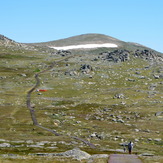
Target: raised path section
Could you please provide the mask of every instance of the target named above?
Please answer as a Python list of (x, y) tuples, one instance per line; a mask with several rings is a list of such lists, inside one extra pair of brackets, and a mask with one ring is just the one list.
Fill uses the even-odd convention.
[(136, 155), (122, 154), (111, 154), (109, 158), (108, 163), (142, 163), (142, 162)]

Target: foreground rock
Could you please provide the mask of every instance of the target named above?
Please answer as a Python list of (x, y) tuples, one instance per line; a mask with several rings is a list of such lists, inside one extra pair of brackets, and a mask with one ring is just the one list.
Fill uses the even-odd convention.
[(54, 156), (61, 157), (68, 157), (78, 160), (88, 160), (93, 161), (91, 160), (98, 159), (105, 158), (105, 159), (109, 157), (109, 155), (107, 154), (101, 154), (91, 155), (86, 152), (79, 149), (79, 148), (75, 148), (71, 150), (70, 150), (60, 153), (38, 153), (33, 155), (40, 156), (47, 156), (56, 157)]
[(73, 157), (75, 159), (80, 160), (84, 159), (88, 159), (92, 156), (90, 154), (86, 153), (86, 152), (81, 150), (77, 148), (74, 149), (70, 150), (69, 150), (65, 152), (61, 153), (53, 154), (53, 156), (58, 156), (69, 157)]
[(57, 153), (38, 153), (34, 155), (41, 156), (56, 156), (67, 157), (71, 157), (78, 160), (87, 159), (88, 159), (92, 156), (86, 152), (81, 150), (77, 148), (74, 148), (74, 149), (66, 151), (67, 152)]

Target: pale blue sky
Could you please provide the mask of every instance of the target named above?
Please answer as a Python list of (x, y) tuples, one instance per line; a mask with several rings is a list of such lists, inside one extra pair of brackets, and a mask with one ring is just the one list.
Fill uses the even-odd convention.
[(0, 0), (0, 33), (16, 41), (21, 42), (42, 42), (55, 40), (77, 35), (89, 33), (96, 33), (105, 34), (116, 38), (125, 41), (136, 42), (145, 45), (154, 49), (158, 51), (163, 52), (163, 0)]

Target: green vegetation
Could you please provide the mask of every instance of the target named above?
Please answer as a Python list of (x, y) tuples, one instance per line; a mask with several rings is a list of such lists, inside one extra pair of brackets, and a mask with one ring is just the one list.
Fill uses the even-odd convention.
[[(62, 136), (56, 136), (49, 132), (33, 126), (29, 111), (26, 105), (26, 97), (27, 93), (35, 84), (34, 74), (46, 69), (53, 61), (57, 61), (64, 58), (62, 56), (44, 52), (21, 50), (13, 50), (1, 47), (0, 54), (0, 71), (1, 91), (0, 108), (1, 112), (0, 119), (0, 145), (7, 142), (9, 146), (0, 147), (0, 154), (11, 154), (18, 155), (17, 158), (6, 158), (0, 157), (0, 161), (13, 162), (11, 161), (21, 162), (54, 162), (53, 158), (47, 158), (35, 157), (27, 154), (36, 153), (52, 153), (65, 151), (77, 147), (91, 154), (97, 154), (104, 153), (106, 154), (113, 153), (118, 149), (124, 149), (118, 144), (133, 140), (135, 145), (133, 152), (138, 154), (147, 153), (151, 153), (157, 155), (161, 158), (162, 154), (162, 124), (163, 126), (162, 116), (155, 116), (156, 113), (162, 110), (163, 87), (161, 78), (155, 79), (153, 75), (161, 72), (162, 63), (153, 63), (137, 58), (131, 57), (129, 61), (117, 63), (113, 63), (101, 60), (94, 61), (93, 59), (98, 57), (100, 52), (106, 51), (106, 49), (102, 49), (83, 51), (72, 50), (72, 57), (56, 65), (50, 70), (44, 73), (39, 76), (41, 83), (38, 89), (46, 89), (49, 91), (43, 92), (33, 92), (31, 98), (33, 107), (36, 113), (38, 122), (43, 126), (57, 131)], [(70, 136), (75, 136), (87, 140), (96, 145), (97, 149), (92, 149), (81, 141), (75, 140)], [(84, 74), (80, 69), (82, 64), (90, 64), (94, 70)], [(58, 158), (58, 162), (74, 162), (66, 158)], [(144, 162), (149, 162), (144, 157)]]

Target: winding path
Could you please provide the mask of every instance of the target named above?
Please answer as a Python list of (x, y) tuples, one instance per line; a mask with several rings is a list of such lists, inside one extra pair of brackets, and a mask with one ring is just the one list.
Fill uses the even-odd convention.
[[(70, 58), (74, 57), (75, 56), (70, 56), (68, 57), (67, 57), (63, 59), (56, 62), (55, 61), (53, 62), (52, 63), (48, 68), (36, 74), (35, 75), (36, 84), (35, 84), (33, 88), (30, 89), (27, 93), (27, 101), (26, 99), (27, 108), (29, 109), (31, 116), (32, 122), (33, 120), (33, 125), (34, 125), (42, 129), (50, 132), (56, 135), (56, 136), (60, 136), (62, 135), (57, 132), (51, 129), (44, 127), (38, 123), (37, 118), (35, 112), (35, 111), (31, 105), (31, 95), (38, 87), (40, 83), (39, 75), (40, 75), (50, 70), (56, 65), (57, 65), (57, 63), (64, 61)], [(88, 141), (81, 138), (79, 138), (75, 136), (69, 136), (69, 137), (83, 142), (92, 148), (96, 148), (94, 144), (93, 144)]]

